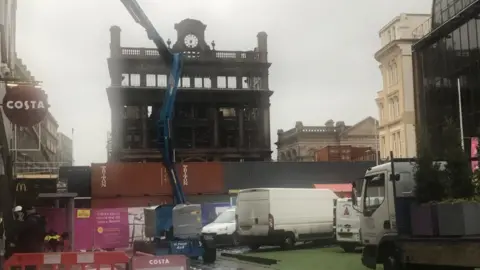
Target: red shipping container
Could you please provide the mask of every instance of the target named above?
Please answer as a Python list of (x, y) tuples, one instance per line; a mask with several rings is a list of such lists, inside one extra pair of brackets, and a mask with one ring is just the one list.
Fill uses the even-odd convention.
[(162, 180), (165, 176), (161, 175), (166, 172), (162, 163), (136, 163), (120, 162), (118, 163), (92, 164), (91, 182), (92, 194), (92, 198), (99, 198), (123, 196), (130, 197), (162, 195), (171, 194), (170, 186), (165, 184)]
[[(226, 190), (224, 182), (224, 175), (223, 164), (218, 162), (200, 162), (196, 163), (187, 163), (177, 164), (177, 171), (179, 180), (182, 184), (185, 195), (208, 194), (222, 194), (226, 193)], [(164, 174), (166, 178), (168, 176)]]
[(154, 205), (172, 204), (172, 196), (144, 196), (142, 197), (128, 197), (106, 198), (100, 198), (92, 199), (92, 208), (126, 208), (156, 206)]
[[(171, 195), (172, 191), (167, 172), (162, 163), (107, 163), (105, 164), (92, 164), (92, 178), (91, 182), (92, 190), (92, 198), (132, 197), (167, 195)], [(178, 179), (182, 184), (185, 194), (189, 195), (202, 194), (222, 194), (226, 192), (224, 182), (224, 172), (222, 163), (214, 162), (200, 162), (196, 163), (187, 163), (177, 164)]]

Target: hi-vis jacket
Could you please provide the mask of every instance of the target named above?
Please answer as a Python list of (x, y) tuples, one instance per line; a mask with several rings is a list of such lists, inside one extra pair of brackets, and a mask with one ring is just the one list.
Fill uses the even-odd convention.
[(46, 241), (57, 240), (55, 241), (60, 241), (61, 237), (61, 236), (57, 234), (58, 235), (49, 235), (45, 236), (44, 240)]

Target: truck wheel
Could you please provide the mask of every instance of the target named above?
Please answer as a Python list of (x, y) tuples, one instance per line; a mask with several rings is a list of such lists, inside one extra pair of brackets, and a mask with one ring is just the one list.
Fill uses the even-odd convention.
[(344, 244), (340, 244), (340, 247), (345, 251), (343, 252), (350, 253), (355, 252), (356, 248), (356, 245), (355, 244), (347, 243), (342, 243)]
[(215, 248), (205, 248), (204, 253), (202, 257), (203, 258), (203, 262), (208, 264), (213, 263), (216, 261), (216, 257), (217, 253)]
[(235, 231), (232, 236), (232, 244), (234, 247), (238, 247), (240, 244), (239, 238), (237, 233)]
[(285, 238), (283, 242), (282, 244), (281, 242), (281, 248), (286, 250), (291, 249), (295, 246), (295, 237), (293, 233), (288, 233)]
[(398, 260), (396, 255), (394, 251), (391, 251), (383, 260), (383, 266), (384, 270), (398, 270), (402, 269), (402, 267), (399, 260)]

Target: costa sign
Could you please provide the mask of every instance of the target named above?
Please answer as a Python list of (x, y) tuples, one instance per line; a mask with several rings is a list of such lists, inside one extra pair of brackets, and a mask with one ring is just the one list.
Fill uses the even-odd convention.
[(142, 256), (134, 257), (132, 264), (132, 270), (140, 269), (147, 270), (145, 269), (154, 270), (166, 269), (171, 270), (185, 270), (189, 269), (188, 266), (188, 260), (186, 256), (182, 255), (168, 255), (166, 256)]
[(3, 110), (8, 119), (15, 125), (26, 127), (31, 127), (41, 122), (46, 116), (48, 112), (49, 105), (47, 100), (47, 96), (43, 90), (32, 85), (19, 85), (12, 87), (8, 87), (5, 95), (3, 99)]

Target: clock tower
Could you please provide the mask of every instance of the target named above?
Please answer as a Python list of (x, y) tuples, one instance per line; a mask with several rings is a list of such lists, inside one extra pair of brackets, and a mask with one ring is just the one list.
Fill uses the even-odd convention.
[(205, 35), (206, 25), (201, 22), (202, 21), (191, 19), (186, 19), (174, 25), (177, 32), (177, 40), (173, 47), (173, 51), (207, 51), (211, 49), (207, 44), (205, 40)]

